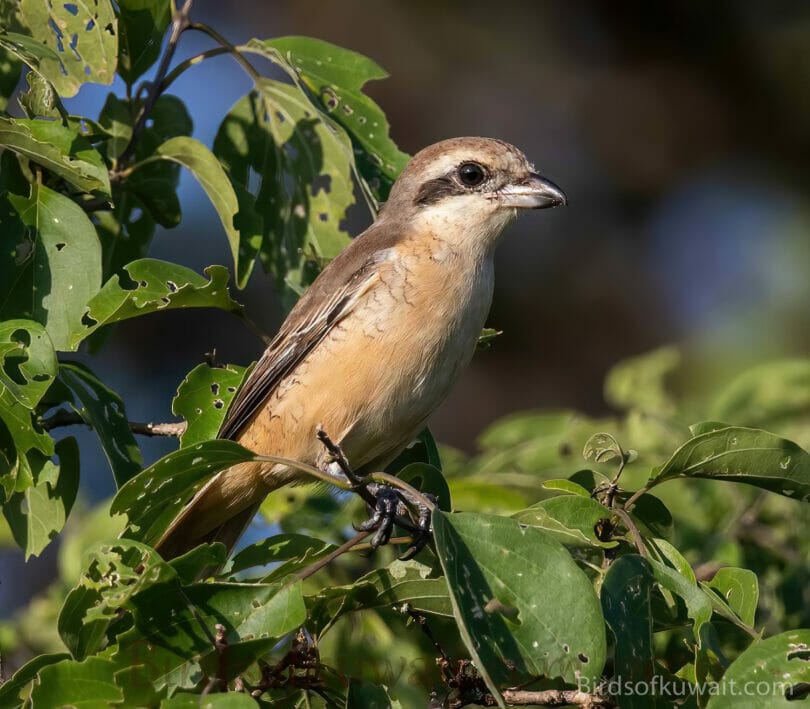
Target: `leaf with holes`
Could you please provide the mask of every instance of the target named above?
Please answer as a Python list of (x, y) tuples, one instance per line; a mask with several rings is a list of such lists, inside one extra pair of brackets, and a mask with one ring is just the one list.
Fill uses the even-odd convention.
[(795, 443), (762, 430), (711, 423), (692, 428), (696, 435), (681, 446), (664, 465), (656, 470), (648, 482), (648, 488), (674, 478), (698, 477), (745, 483), (804, 501), (810, 500), (810, 455)]
[[(87, 302), (98, 292), (101, 281), (101, 250), (92, 224), (82, 209), (70, 199), (40, 184), (32, 184), (30, 198), (9, 194), (9, 202), (27, 229), (24, 239), (15, 248), (15, 255), (7, 252), (0, 255), (0, 276), (4, 276), (3, 285), (2, 316), (7, 317), (26, 317), (40, 322), (45, 328), (56, 350), (75, 349), (72, 339), (75, 333), (85, 329), (81, 321)], [(14, 216), (0, 212), (0, 228)]]
[(119, 488), (141, 470), (142, 466), (141, 452), (129, 427), (123, 401), (116, 393), (102, 382), (85, 366), (77, 362), (61, 362), (59, 369), (59, 377), (74, 394), (81, 406), (72, 405), (74, 409), (96, 433), (112, 470), (116, 485)]
[(274, 274), (285, 297), (285, 305), (291, 306), (304, 287), (310, 283), (323, 265), (348, 244), (348, 235), (340, 229), (347, 209), (354, 201), (351, 167), (353, 159), (349, 138), (341, 131), (334, 133), (322, 119), (317, 109), (302, 91), (292, 86), (268, 79), (260, 79), (256, 85), (257, 89), (239, 100), (224, 119), (214, 142), (214, 151), (228, 170), (235, 185), (247, 188), (250, 183), (257, 182), (256, 207), (262, 219), (263, 244), (254, 239), (248, 246), (259, 248), (263, 267)]
[(127, 514), (129, 524), (126, 536), (139, 541), (154, 544), (169, 525), (178, 511), (206, 482), (220, 471), (239, 463), (254, 459), (253, 453), (231, 441), (221, 440), (211, 440), (168, 454), (127, 482), (116, 494), (111, 507), (111, 513)]
[[(71, 658), (67, 653), (40, 654), (32, 659), (15, 672), (13, 676), (5, 680), (0, 686), (0, 706), (24, 706), (24, 701), (21, 696), (23, 688), (30, 687), (37, 678), (38, 674), (42, 668)], [(28, 696), (30, 689), (25, 693)]]
[(118, 41), (117, 22), (111, 2), (107, 0), (77, 0), (73, 2), (51, 2), (45, 3), (40, 0), (21, 0), (20, 8), (23, 22), (33, 39), (50, 49), (57, 57), (40, 57), (38, 70), (53, 83), (59, 94), (64, 97), (70, 97), (77, 93), (82, 84), (89, 82), (109, 85), (113, 82), (117, 63)]
[(731, 709), (742, 706), (739, 696), (740, 687), (756, 688), (756, 702), (745, 704), (758, 709), (788, 709), (807, 702), (790, 700), (804, 698), (810, 679), (810, 630), (803, 629), (786, 632), (751, 644), (728, 668), (722, 678), (717, 692), (712, 695), (707, 705), (708, 709)]
[(228, 271), (222, 266), (210, 266), (204, 270), (210, 280), (185, 267), (153, 259), (142, 259), (129, 263), (125, 268), (128, 278), (126, 282), (114, 275), (88, 303), (84, 317), (83, 331), (76, 334), (73, 340), (74, 348), (90, 334), (102, 326), (162, 310), (193, 307), (211, 307), (240, 314), (243, 306), (231, 299), (228, 289)]
[(62, 178), (75, 187), (85, 192), (98, 191), (108, 196), (110, 192), (110, 184), (107, 169), (100, 154), (81, 135), (77, 126), (65, 127), (60, 122), (40, 119), (15, 119), (0, 116), (0, 145), (28, 158)]
[(385, 201), (391, 186), (410, 157), (399, 149), (389, 135), (389, 125), (385, 114), (373, 100), (363, 93), (362, 88), (369, 81), (387, 78), (388, 74), (372, 60), (360, 54), (318, 39), (298, 36), (292, 36), (263, 41), (263, 45), (279, 52), (289, 70), (310, 90), (320, 109), (347, 131), (351, 137), (359, 170), (374, 192), (377, 201)]
[(0, 387), (0, 462), (6, 463), (0, 470), (0, 483), (7, 498), (14, 492), (21, 493), (34, 484), (34, 475), (27, 454), (32, 450), (43, 457), (51, 457), (54, 453), (54, 440), (41, 429), (40, 425), (36, 422), (32, 411), (13, 397), (5, 387)]
[(149, 587), (159, 585), (164, 593), (171, 590), (167, 584), (174, 584), (178, 578), (174, 569), (153, 550), (146, 546), (130, 540), (117, 540), (94, 544), (83, 556), (83, 569), (77, 585), (68, 593), (59, 615), (58, 626), (59, 635), (74, 657), (79, 660), (96, 653), (106, 642), (107, 633), (111, 625), (120, 618), (122, 609), (128, 609), (132, 597)]
[(548, 534), (504, 517), (466, 513), (448, 514), (436, 511), (433, 518), (435, 545), (446, 579), (455, 616), (463, 639), (477, 667), (495, 696), (499, 698), (498, 687), (531, 676), (560, 677), (575, 684), (578, 678), (598, 679), (603, 668), (606, 651), (604, 624), (600, 606), (591, 582), (560, 543)]
[(59, 466), (35, 454), (30, 461), (34, 484), (15, 494), (4, 504), (3, 511), (16, 542), (25, 553), (25, 557), (38, 556), (63, 528), (77, 495), (79, 483), (79, 449), (75, 438), (70, 437), (58, 441), (55, 446), (55, 452), (59, 459)]
[(118, 56), (118, 72), (127, 84), (132, 84), (154, 64), (160, 54), (163, 35), (171, 20), (171, 0), (118, 0), (119, 13), (118, 18), (119, 37)]
[(596, 529), (602, 523), (611, 519), (611, 511), (596, 500), (578, 495), (562, 495), (543, 500), (528, 508), (511, 516), (519, 522), (547, 532), (564, 544), (574, 546), (611, 548), (617, 546), (618, 541), (601, 541), (597, 535)]
[(200, 364), (191, 371), (181, 383), (172, 402), (172, 413), (185, 419), (188, 425), (181, 438), (181, 446), (187, 446), (216, 437), (229, 406), (245, 375), (246, 368), (235, 365), (227, 365), (223, 367), (211, 367), (206, 364)]
[(43, 326), (33, 320), (13, 319), (0, 322), (0, 386), (4, 387), (16, 401), (28, 408), (35, 408), (50, 386), (57, 371), (57, 361), (53, 346)]

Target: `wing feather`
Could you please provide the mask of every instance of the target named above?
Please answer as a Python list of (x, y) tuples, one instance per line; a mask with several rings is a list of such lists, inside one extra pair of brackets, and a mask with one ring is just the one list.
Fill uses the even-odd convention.
[(368, 259), (339, 289), (326, 299), (320, 299), (313, 286), (301, 299), (285, 321), (280, 330), (251, 371), (231, 404), (219, 432), (219, 438), (234, 439), (285, 377), (327, 336), (331, 329), (347, 316), (366, 292), (376, 283), (379, 277), (376, 265), (382, 260), (378, 254)]

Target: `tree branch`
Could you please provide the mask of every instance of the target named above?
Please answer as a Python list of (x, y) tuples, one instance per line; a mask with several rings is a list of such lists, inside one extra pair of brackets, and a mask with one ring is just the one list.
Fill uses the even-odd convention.
[[(187, 427), (187, 421), (152, 423), (128, 422), (128, 427), (133, 433), (149, 437), (162, 436), (178, 437), (184, 434)], [(39, 421), (42, 428), (47, 431), (61, 427), (76, 425), (89, 425), (82, 416), (77, 413), (68, 411), (64, 409), (59, 409), (53, 415)]]
[(182, 8), (176, 11), (173, 18), (170, 36), (155, 77), (150, 86), (149, 92), (134, 122), (132, 135), (128, 144), (117, 160), (119, 164), (124, 165), (133, 157), (137, 143), (154, 106), (162, 91), (162, 86), (178, 44), (180, 36), (190, 25), (189, 13), (194, 0), (185, 0)]
[(544, 706), (564, 706), (573, 705), (589, 709), (598, 709), (616, 707), (616, 703), (608, 697), (584, 693), (578, 690), (545, 690), (539, 691), (505, 690), (502, 695), (506, 703), (513, 706), (539, 705)]

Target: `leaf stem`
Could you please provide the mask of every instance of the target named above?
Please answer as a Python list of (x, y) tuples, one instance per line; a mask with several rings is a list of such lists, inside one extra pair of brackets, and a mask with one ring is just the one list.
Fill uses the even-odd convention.
[(650, 488), (645, 485), (632, 494), (632, 495), (623, 505), (623, 510), (629, 510), (638, 500), (642, 496), (648, 492)]

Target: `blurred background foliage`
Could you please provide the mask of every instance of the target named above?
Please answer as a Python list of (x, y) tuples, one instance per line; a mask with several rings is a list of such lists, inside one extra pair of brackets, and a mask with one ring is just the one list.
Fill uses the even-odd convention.
[[(810, 385), (804, 361), (810, 347), (810, 230), (808, 206), (810, 8), (806, 3), (597, 2), (414, 2), (322, 4), (313, 0), (269, 3), (236, 0), (195, 4), (195, 15), (235, 42), (291, 34), (316, 36), (373, 57), (392, 77), (366, 88), (387, 113), (394, 141), (409, 154), (446, 136), (482, 134), (513, 141), (568, 193), (571, 207), (517, 222), (501, 245), (491, 325), (505, 331), (475, 361), (433, 421), (457, 509), (515, 511), (539, 500), (538, 480), (563, 477), (584, 466), (581, 447), (592, 432), (605, 429), (642, 455), (625, 473), (627, 487), (635, 486), (685, 438), (687, 425), (706, 418), (762, 427), (810, 447)], [(707, 579), (721, 563), (757, 571), (761, 586), (757, 625), (770, 631), (810, 625), (810, 521), (806, 505), (742, 486), (696, 481), (669, 483), (658, 491), (677, 521), (672, 542)], [(167, 313), (137, 320), (114, 332), (92, 368), (124, 398), (131, 420), (169, 420), (172, 395), (185, 374), (215, 348), (220, 361), (246, 364), (257, 356), (263, 344), (234, 318), (208, 310)], [(15, 649), (6, 662), (15, 667), (33, 653), (63, 651), (54, 620), (65, 592), (75, 581), (84, 547), (112, 530), (100, 503), (114, 492), (108, 466), (99, 448), (95, 459), (84, 456), (79, 500), (61, 541), (27, 564), (4, 528), (0, 561), (0, 583), (0, 648)], [(347, 671), (362, 675), (359, 646), (374, 638), (376, 655), (392, 657), (386, 676), (370, 678), (407, 687), (434, 669), (411, 662), (432, 652), (416, 629), (412, 637), (386, 628), (383, 614), (345, 617), (321, 653), (342, 660)], [(183, 219), (175, 229), (159, 228), (149, 255), (196, 268), (230, 261), (218, 218), (198, 184), (183, 172), (180, 191)], [(251, 84), (231, 59), (222, 56), (182, 75), (171, 88), (188, 106), (195, 138), (210, 146), (223, 116)], [(267, 520), (289, 530), (338, 539), (354, 511), (330, 496), (298, 488), (271, 498), (264, 509)], [(284, 312), (267, 275), (257, 271), (240, 299), (266, 332), (274, 332)], [(110, 89), (90, 84), (64, 104), (72, 114), (97, 115)], [(146, 464), (173, 448), (173, 441), (140, 440)], [(746, 408), (745, 370), (768, 365), (756, 378), (761, 391)], [(189, 34), (180, 45), (178, 60), (209, 47), (205, 37)], [(629, 379), (613, 368), (618, 362), (655, 349)], [(347, 582), (371, 566), (360, 556), (336, 571)], [(362, 207), (353, 207), (346, 220), (356, 234), (371, 218)], [(675, 632), (655, 636), (677, 656), (684, 639)], [(79, 432), (83, 452), (97, 446), (93, 434)], [(258, 524), (250, 540), (267, 534)]]

